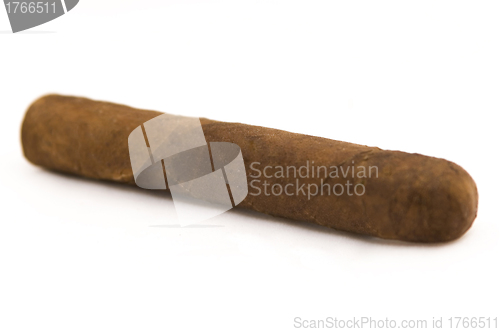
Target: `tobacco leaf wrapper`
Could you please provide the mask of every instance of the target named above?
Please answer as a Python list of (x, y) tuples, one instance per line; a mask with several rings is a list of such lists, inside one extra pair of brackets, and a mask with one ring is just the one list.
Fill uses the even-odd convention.
[[(255, 179), (256, 173), (251, 171), (252, 162), (262, 171), (267, 165), (271, 168), (293, 166), (297, 169), (304, 166), (310, 166), (313, 160), (315, 166), (338, 167), (351, 165), (378, 168), (378, 177), (352, 177), (351, 171), (339, 179), (320, 177), (299, 178), (303, 186), (340, 183), (363, 184), (365, 190), (363, 195), (285, 195), (254, 195), (255, 190), (249, 189), (249, 194), (238, 206), (275, 216), (310, 222), (340, 230), (390, 239), (417, 242), (442, 242), (457, 239), (470, 228), (477, 214), (478, 196), (475, 182), (463, 168), (447, 160), (420, 155), (382, 149), (268, 128), (237, 123), (229, 123), (200, 118), (201, 125), (207, 142), (228, 142), (237, 144), (241, 149), (247, 173), (248, 185)], [(49, 95), (36, 100), (27, 110), (21, 132), (22, 144), (25, 156), (32, 163), (49, 169), (95, 179), (135, 184), (128, 148), (128, 136), (135, 128), (164, 113), (155, 111), (143, 110), (117, 104), (76, 97)], [(296, 179), (272, 177), (265, 179), (261, 173), (261, 181), (267, 180), (269, 187), (278, 184), (283, 187)]]

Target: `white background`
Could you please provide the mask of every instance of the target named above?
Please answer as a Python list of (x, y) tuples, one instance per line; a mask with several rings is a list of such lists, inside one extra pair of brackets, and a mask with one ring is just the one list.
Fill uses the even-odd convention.
[[(443, 316), (445, 327), (450, 316), (499, 317), (499, 267), (498, 168), (499, 164), (498, 115), (500, 108), (500, 3), (496, 1), (151, 1), (82, 0), (73, 10), (58, 19), (22, 33), (12, 34), (5, 11), (0, 9), (1, 220), (0, 225), (0, 331), (293, 331), (295, 316), (304, 319), (371, 317), (378, 319), (431, 319)], [(174, 228), (175, 212), (171, 199), (136, 188), (59, 175), (31, 165), (23, 157), (20, 142), (20, 126), (25, 109), (38, 97), (50, 92), (83, 96), (178, 114), (254, 124), (389, 149), (420, 153), (448, 159), (464, 167), (475, 179), (479, 192), (479, 214), (471, 230), (459, 240), (445, 245), (423, 245), (373, 239), (236, 209), (207, 222), (205, 227)]]

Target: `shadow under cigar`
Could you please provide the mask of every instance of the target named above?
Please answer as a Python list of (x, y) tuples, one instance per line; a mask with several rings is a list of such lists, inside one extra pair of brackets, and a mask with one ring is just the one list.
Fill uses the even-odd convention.
[[(367, 235), (352, 233), (314, 224), (304, 221), (299, 221), (273, 216), (243, 208), (237, 208), (225, 212), (225, 214), (233, 214), (242, 216), (267, 222), (278, 223), (292, 227), (297, 227), (309, 232), (315, 232), (324, 234), (328, 234), (334, 237), (342, 237), (376, 245), (402, 247), (416, 247), (429, 248), (442, 247), (457, 243), (467, 236), (467, 234), (453, 241), (440, 243), (428, 243), (406, 242), (398, 240), (392, 240), (379, 238)], [(160, 199), (169, 198), (171, 201), (172, 197), (168, 190), (148, 190), (132, 185), (104, 180), (98, 180), (89, 178), (85, 178), (72, 174), (58, 172), (50, 169), (40, 168), (45, 172), (56, 176), (65, 177), (74, 181), (92, 182), (110, 189), (128, 192), (135, 192)], [(149, 227), (173, 229), (186, 228), (217, 228), (226, 227), (223, 225), (190, 225), (186, 226), (168, 224), (164, 225), (150, 225)]]
[(184, 226), (180, 225), (151, 225), (148, 227), (167, 228), (213, 228), (226, 227), (223, 225), (198, 225), (195, 224), (191, 225)]
[(385, 246), (414, 247), (430, 248), (431, 247), (443, 247), (459, 241), (468, 234), (466, 234), (459, 239), (453, 241), (440, 243), (428, 243), (406, 242), (398, 240), (383, 239), (367, 235), (353, 233), (335, 229), (324, 226), (318, 225), (304, 221), (299, 221), (278, 217), (271, 216), (266, 214), (241, 208), (242, 209), (234, 209), (227, 212), (236, 214), (245, 215), (249, 217), (272, 222), (284, 224), (288, 226), (297, 227), (312, 232), (316, 232), (324, 234), (330, 234), (337, 237), (342, 237), (364, 242), (366, 243)]

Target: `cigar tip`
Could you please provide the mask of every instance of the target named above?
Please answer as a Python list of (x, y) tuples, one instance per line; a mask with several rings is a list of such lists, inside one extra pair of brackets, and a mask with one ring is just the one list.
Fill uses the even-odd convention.
[(451, 162), (448, 162), (449, 171), (443, 174), (441, 181), (444, 190), (441, 198), (435, 202), (442, 206), (443, 210), (447, 213), (447, 217), (443, 218), (441, 225), (442, 228), (440, 233), (443, 242), (455, 240), (459, 238), (469, 230), (473, 223), (477, 215), (478, 207), (478, 192), (475, 182), (469, 174), (461, 167)]
[(374, 180), (372, 186), (366, 189), (372, 191), (373, 202), (369, 203), (367, 211), (372, 212), (370, 220), (377, 236), (384, 238), (427, 243), (448, 242), (460, 238), (472, 225), (476, 217), (478, 206), (478, 194), (475, 182), (469, 174), (460, 166), (444, 159), (393, 151), (381, 151), (375, 155), (371, 162), (380, 165), (381, 173), (379, 178)]
[(432, 176), (422, 182), (422, 186), (416, 186), (422, 198), (423, 203), (418, 214), (421, 219), (420, 225), (422, 231), (415, 233), (417, 241), (428, 242), (447, 242), (455, 240), (459, 238), (469, 230), (476, 218), (478, 205), (478, 194), (476, 184), (470, 175), (461, 167), (454, 163), (441, 159), (432, 158), (434, 162)]

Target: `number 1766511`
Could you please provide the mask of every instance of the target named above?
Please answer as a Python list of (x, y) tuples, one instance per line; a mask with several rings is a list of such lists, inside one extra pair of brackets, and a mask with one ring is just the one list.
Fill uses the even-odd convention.
[(41, 14), (42, 13), (56, 13), (56, 2), (49, 3), (48, 1), (46, 2), (8, 2), (5, 4), (8, 14), (15, 13), (24, 13), (22, 14), (28, 13), (32, 14), (37, 13)]

